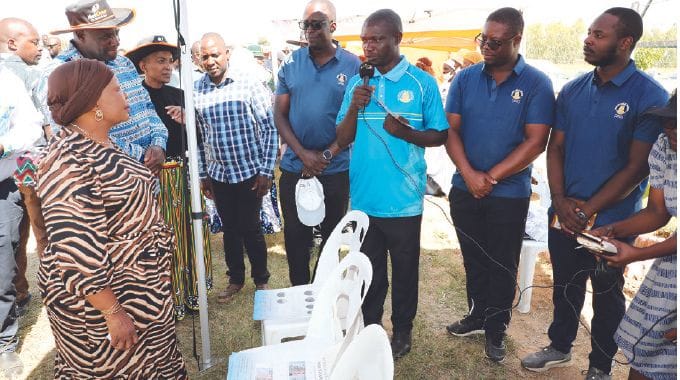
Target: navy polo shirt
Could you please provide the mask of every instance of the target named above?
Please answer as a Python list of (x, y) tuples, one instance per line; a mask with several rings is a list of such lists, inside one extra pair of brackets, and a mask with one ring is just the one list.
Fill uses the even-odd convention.
[[(467, 159), (474, 169), (487, 172), (504, 159), (525, 140), (525, 124), (545, 124), (549, 126), (553, 124), (555, 99), (551, 81), (544, 73), (525, 63), (524, 58), (520, 55), (513, 71), (504, 82), (498, 85), (482, 63), (470, 66), (455, 76), (447, 96), (446, 112), (461, 115), (460, 133)], [(523, 170), (500, 181), (493, 188), (490, 196), (513, 198), (525, 198), (531, 196), (531, 165)], [(467, 191), (467, 187), (458, 169), (452, 178), (452, 186)]]
[[(557, 100), (555, 129), (564, 132), (564, 182), (566, 196), (584, 200), (591, 198), (607, 181), (628, 163), (630, 147), (633, 139), (653, 144), (662, 130), (658, 118), (643, 115), (644, 111), (653, 106), (664, 106), (669, 96), (661, 85), (639, 70), (631, 59), (627, 67), (609, 82), (600, 85), (594, 70), (579, 77), (564, 86)], [(629, 196), (606, 209), (600, 210), (595, 221), (596, 226), (603, 225), (625, 219), (641, 208), (640, 200), (647, 184), (646, 179), (631, 192)]]
[[(309, 49), (305, 47), (294, 51), (284, 63), (279, 71), (276, 95), (290, 94), (289, 122), (295, 135), (304, 148), (321, 151), (327, 148), (336, 138), (336, 117), (341, 104), (347, 83), (359, 71), (360, 61), (357, 56), (339, 47), (336, 48), (335, 56), (322, 66), (317, 66), (309, 53)], [(347, 148), (335, 156), (322, 174), (335, 174), (349, 169), (349, 149)], [(282, 169), (291, 172), (298, 173), (302, 171), (303, 163), (291, 149), (287, 149), (280, 163)]]

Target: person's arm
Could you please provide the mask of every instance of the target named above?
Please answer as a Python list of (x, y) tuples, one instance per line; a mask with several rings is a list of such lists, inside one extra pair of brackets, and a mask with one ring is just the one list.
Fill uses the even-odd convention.
[(637, 140), (633, 140), (631, 144), (627, 165), (611, 177), (598, 192), (579, 207), (584, 212), (588, 218), (598, 211), (608, 207), (619, 201), (624, 199), (646, 178), (649, 173), (649, 168), (647, 164), (647, 158), (651, 150), (653, 144)]
[(550, 126), (545, 124), (527, 124), (525, 127), (525, 140), (519, 145), (504, 159), (487, 172), (495, 181), (500, 181), (527, 168), (541, 153), (545, 151), (550, 131)]
[(52, 155), (44, 158), (39, 169), (40, 181), (38, 189), (46, 227), (50, 232), (50, 251), (65, 291), (79, 298), (85, 298), (95, 308), (101, 312), (107, 323), (112, 345), (115, 349), (125, 350), (135, 344), (138, 338), (132, 320), (111, 289), (113, 270), (108, 250), (107, 216), (102, 197), (102, 184), (94, 169), (94, 164), (86, 157), (75, 156), (67, 157)]
[(304, 166), (303, 172), (314, 176), (322, 173), (330, 162), (322, 158), (322, 152), (304, 148), (293, 131), (289, 120), (290, 102), (290, 93), (276, 95), (275, 99), (274, 112), (275, 123), (279, 133), (288, 146), (302, 162)]
[(384, 129), (394, 136), (412, 144), (422, 147), (434, 147), (439, 146), (445, 143), (447, 139), (447, 130), (441, 130), (441, 131), (430, 129), (420, 131), (408, 126), (408, 120), (400, 116), (398, 120), (391, 115), (387, 115), (384, 122)]
[(336, 144), (340, 149), (344, 149), (350, 145), (355, 140), (356, 134), (359, 111), (365, 107), (370, 103), (373, 90), (372, 86), (364, 85), (360, 85), (357, 80), (353, 87), (348, 86), (344, 95), (344, 99), (337, 117), (336, 140)]
[(604, 236), (614, 238), (624, 238), (655, 231), (667, 224), (671, 217), (666, 208), (663, 189), (650, 187), (647, 206), (634, 215), (624, 220), (597, 228), (592, 233), (597, 236)]
[(278, 150), (278, 135), (274, 120), (271, 101), (271, 92), (262, 84), (253, 80), (251, 104), (254, 116), (259, 128), (259, 141), (262, 146), (262, 160), (256, 180), (252, 190), (256, 191), (258, 196), (263, 196), (268, 192), (271, 187)]
[(585, 222), (579, 219), (574, 211), (578, 206), (580, 202), (566, 196), (564, 184), (564, 163), (565, 135), (564, 131), (557, 129), (553, 129), (550, 136), (547, 151), (547, 162), (548, 182), (550, 190), (553, 210), (557, 215), (562, 229), (569, 233), (578, 232), (585, 228)]
[(11, 100), (12, 104), (7, 104), (11, 110), (9, 117), (9, 129), (0, 136), (0, 156), (5, 157), (15, 152), (20, 152), (25, 151), (33, 147), (40, 139), (42, 135), (41, 125), (42, 123), (42, 115), (36, 110), (34, 105), (25, 89), (24, 84), (16, 77), (2, 74), (3, 86), (10, 88), (14, 88), (13, 95)]
[(623, 267), (630, 263), (634, 262), (672, 255), (675, 255), (677, 251), (677, 235), (674, 233), (671, 237), (657, 244), (642, 248), (635, 247), (615, 239), (606, 239), (610, 242), (617, 248), (617, 254), (610, 256), (600, 255), (601, 258), (607, 261), (608, 265), (615, 267)]
[(490, 175), (482, 171), (476, 170), (469, 162), (466, 156), (464, 145), (460, 135), (461, 121), (461, 115), (456, 113), (447, 113), (449, 127), (446, 144), (446, 150), (450, 158), (460, 173), (469, 191), (475, 198), (479, 199), (488, 195), (492, 190), (492, 186), (497, 183)]

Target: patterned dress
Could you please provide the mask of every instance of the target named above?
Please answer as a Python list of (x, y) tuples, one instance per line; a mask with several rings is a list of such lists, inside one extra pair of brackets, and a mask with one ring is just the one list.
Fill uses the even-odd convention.
[[(655, 260), (624, 316), (615, 335), (615, 340), (628, 360), (632, 361), (631, 366), (646, 377), (652, 379), (677, 379), (677, 348), (676, 344), (664, 339), (664, 332), (677, 327), (677, 254), (673, 254)], [(671, 216), (677, 216), (676, 204), (677, 192), (677, 153), (672, 150), (666, 136), (662, 134), (654, 145), (649, 157), (650, 175), (650, 186), (663, 190), (666, 208)]]
[[(52, 139), (46, 155), (39, 165), (38, 193), (42, 200), (49, 245), (40, 261), (39, 286), (57, 346), (55, 361), (55, 379), (106, 379), (110, 378), (143, 379), (182, 379), (187, 377), (185, 366), (177, 345), (174, 325), (170, 276), (170, 261), (175, 238), (163, 221), (153, 191), (153, 177), (145, 167), (117, 149), (102, 146), (67, 128), (62, 128), (57, 139)], [(102, 314), (88, 303), (85, 296), (98, 293), (107, 286), (111, 288), (125, 310), (132, 319), (139, 335), (139, 342), (130, 349), (123, 351), (113, 349), (107, 336), (109, 332)]]

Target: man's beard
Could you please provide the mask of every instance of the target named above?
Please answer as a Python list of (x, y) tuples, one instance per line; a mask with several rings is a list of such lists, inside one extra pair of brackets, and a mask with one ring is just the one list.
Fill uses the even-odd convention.
[(604, 56), (598, 60), (591, 60), (585, 59), (588, 63), (597, 67), (603, 67), (608, 66), (615, 62), (616, 58), (617, 44), (611, 44), (613, 45), (609, 48)]

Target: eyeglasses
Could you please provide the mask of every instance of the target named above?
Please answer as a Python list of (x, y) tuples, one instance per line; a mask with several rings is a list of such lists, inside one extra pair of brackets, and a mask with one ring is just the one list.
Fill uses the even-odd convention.
[(516, 37), (518, 35), (515, 35), (507, 39), (503, 40), (488, 39), (484, 37), (482, 37), (482, 33), (479, 33), (475, 38), (476, 43), (482, 48), (485, 44), (487, 45), (489, 49), (494, 50), (494, 51), (498, 49), (505, 43), (510, 41)]
[(313, 21), (303, 20), (298, 23), (299, 28), (302, 30), (306, 30), (310, 28), (313, 30), (319, 30), (328, 22), (325, 20), (319, 21), (311, 20)]

